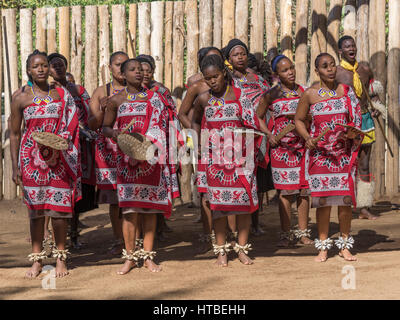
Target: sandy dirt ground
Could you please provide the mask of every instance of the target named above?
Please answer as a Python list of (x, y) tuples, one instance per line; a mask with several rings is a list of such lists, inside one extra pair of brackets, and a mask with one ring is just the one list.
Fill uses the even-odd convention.
[[(42, 281), (47, 274), (42, 273), (36, 280), (25, 279), (24, 275), (30, 264), (26, 257), (30, 252), (28, 219), (25, 206), (19, 201), (1, 201), (0, 209), (0, 299), (186, 299), (377, 299), (400, 299), (400, 217), (398, 211), (384, 203), (373, 208), (381, 216), (377, 221), (359, 220), (355, 213), (352, 225), (352, 233), (355, 239), (355, 251), (358, 262), (347, 263), (337, 255), (337, 249), (331, 249), (329, 261), (317, 264), (313, 259), (317, 250), (312, 246), (296, 246), (292, 248), (278, 249), (276, 245), (279, 229), (279, 217), (276, 203), (265, 207), (260, 219), (266, 234), (258, 237), (252, 236), (250, 241), (255, 249), (250, 254), (256, 264), (244, 267), (232, 253), (227, 269), (214, 266), (215, 257), (211, 251), (202, 255), (195, 255), (199, 246), (198, 237), (203, 225), (195, 222), (199, 209), (190, 208), (186, 205), (175, 209), (171, 218), (167, 223), (174, 232), (166, 234), (167, 240), (157, 242), (157, 261), (161, 263), (163, 271), (154, 275), (145, 268), (135, 269), (125, 276), (115, 274), (123, 260), (108, 253), (113, 238), (106, 205), (80, 216), (87, 228), (82, 229), (80, 240), (87, 245), (79, 251), (74, 251), (68, 263), (70, 275), (55, 282), (56, 289), (46, 290), (42, 288)], [(337, 210), (333, 208), (331, 218), (331, 233), (333, 238), (338, 236)], [(311, 209), (310, 218), (314, 239), (316, 236), (315, 211)], [(352, 283), (342, 279), (350, 274), (355, 276)], [(44, 265), (55, 265), (55, 259), (47, 259)], [(342, 282), (355, 286), (355, 288), (343, 289)]]

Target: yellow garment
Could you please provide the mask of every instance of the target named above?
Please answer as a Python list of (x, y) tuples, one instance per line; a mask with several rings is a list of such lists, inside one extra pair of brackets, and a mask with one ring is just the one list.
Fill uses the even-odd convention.
[(231, 72), (233, 69), (232, 65), (227, 61), (229, 60), (225, 60), (224, 62), (227, 67)]
[(194, 149), (194, 145), (193, 140), (191, 135), (188, 135), (186, 141), (186, 143), (187, 147), (193, 150)]
[(362, 84), (359, 75), (356, 70), (357, 70), (358, 66), (358, 62), (355, 62), (354, 66), (344, 60), (341, 60), (340, 62), (340, 66), (349, 71), (352, 71), (353, 73), (353, 86), (355, 90), (356, 95), (360, 98), (362, 95)]
[(372, 139), (365, 135), (362, 141), (362, 144), (370, 144), (376, 141), (375, 136), (375, 130), (371, 130), (373, 131), (369, 131), (368, 133), (372, 138)]

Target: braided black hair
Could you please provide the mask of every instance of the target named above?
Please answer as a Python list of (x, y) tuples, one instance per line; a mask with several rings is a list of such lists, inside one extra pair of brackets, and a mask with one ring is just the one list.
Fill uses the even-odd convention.
[(28, 69), (29, 69), (31, 64), (31, 60), (34, 56), (41, 55), (47, 60), (47, 54), (46, 52), (42, 52), (36, 49), (30, 54), (29, 55), (26, 61), (26, 70), (28, 78), (30, 82), (33, 82), (32, 76), (28, 73)]
[(124, 73), (126, 68), (129, 63), (134, 62), (138, 62), (140, 64), (142, 63), (138, 60), (134, 58), (130, 58), (132, 59), (129, 59), (125, 61), (121, 64), (121, 73)]
[(315, 62), (315, 68), (318, 68), (319, 67), (319, 63), (322, 57), (327, 56), (331, 57), (333, 60), (334, 58), (331, 54), (324, 52), (322, 53), (321, 53), (316, 57)]
[(225, 65), (224, 62), (220, 56), (218, 55), (212, 54), (214, 55), (209, 55), (204, 58), (201, 63), (200, 68), (201, 72), (204, 73), (204, 72), (208, 67), (213, 66), (220, 70), (221, 71), (226, 71), (226, 79), (229, 83), (232, 81), (232, 77), (230, 72)]
[(151, 67), (152, 71), (154, 71), (156, 66), (155, 67), (155, 62), (154, 58), (150, 55), (141, 54), (136, 57), (137, 60), (142, 63), (147, 63)]
[(199, 50), (197, 54), (198, 61), (199, 65), (201, 65), (203, 60), (207, 55), (210, 51), (217, 51), (223, 59), (224, 56), (221, 50), (215, 47), (211, 46), (208, 47), (204, 47)]
[(109, 64), (111, 65), (113, 61), (116, 56), (123, 55), (129, 58), (128, 54), (122, 51), (117, 51), (113, 53), (112, 53), (110, 57)]

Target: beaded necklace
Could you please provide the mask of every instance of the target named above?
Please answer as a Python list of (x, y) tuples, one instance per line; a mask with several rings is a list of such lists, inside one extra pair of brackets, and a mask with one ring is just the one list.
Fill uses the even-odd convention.
[(208, 101), (208, 102), (210, 105), (214, 105), (217, 104), (219, 106), (223, 106), (225, 103), (225, 99), (227, 94), (229, 90), (229, 85), (228, 85), (224, 95), (223, 98), (218, 98), (214, 96), (211, 93), (211, 97)]
[(117, 90), (119, 89), (115, 89), (113, 85), (113, 81), (110, 83), (112, 91), (112, 95), (116, 95), (117, 94), (124, 89)]
[(49, 103), (53, 101), (53, 99), (50, 95), (50, 87), (46, 96), (44, 97), (40, 97), (36, 95), (34, 91), (33, 86), (30, 87), (33, 97), (33, 103), (35, 103), (37, 105), (41, 104), (43, 101), (47, 103)]
[(145, 98), (149, 95), (145, 92), (140, 92), (133, 94), (132, 94), (128, 92), (126, 86), (125, 89), (127, 95), (127, 99), (131, 101), (133, 101), (137, 99), (137, 98), (141, 99), (139, 98)]
[(336, 91), (332, 89), (333, 90), (329, 90), (322, 88), (322, 84), (320, 81), (320, 85), (321, 87), (318, 91), (318, 95), (321, 97), (325, 97), (327, 95), (331, 97), (336, 97), (337, 95)]

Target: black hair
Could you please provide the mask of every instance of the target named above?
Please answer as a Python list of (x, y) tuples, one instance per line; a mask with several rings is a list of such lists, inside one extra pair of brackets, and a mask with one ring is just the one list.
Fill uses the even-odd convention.
[(130, 62), (136, 62), (141, 63), (140, 61), (135, 58), (130, 58), (132, 59), (129, 59), (125, 61), (121, 64), (121, 73), (124, 73), (127, 66)]
[(203, 60), (210, 51), (216, 51), (220, 54), (223, 59), (224, 55), (221, 50), (215, 47), (211, 46), (207, 47), (204, 47), (199, 50), (197, 54), (198, 62), (200, 66)]
[(225, 64), (222, 58), (218, 55), (212, 54), (214, 55), (209, 55), (205, 57), (204, 58), (200, 66), (200, 69), (202, 73), (209, 67), (213, 66), (220, 70), (221, 71), (226, 71), (226, 80), (230, 83), (232, 79), (230, 71), (226, 68)]
[(338, 42), (338, 48), (341, 49), (342, 49), (342, 45), (344, 41), (348, 40), (352, 40), (355, 41), (354, 38), (348, 35), (345, 35), (341, 37)]
[(66, 67), (68, 67), (68, 62), (65, 56), (62, 55), (58, 53), (53, 53), (51, 54), (47, 57), (49, 65), (50, 63), (51, 65), (51, 61), (54, 59), (59, 58), (64, 61)]
[(32, 83), (33, 80), (31, 76), (30, 74), (29, 76), (28, 69), (30, 68), (31, 60), (34, 56), (41, 55), (47, 59), (47, 53), (43, 52), (40, 51), (36, 49), (29, 55), (26, 61), (26, 70), (29, 81), (31, 81)]
[(258, 66), (257, 70), (260, 75), (270, 84), (272, 84), (272, 72), (270, 64), (264, 59), (258, 61)]
[(122, 51), (117, 51), (113, 53), (112, 53), (110, 57), (109, 64), (111, 65), (115, 57), (119, 55), (123, 55), (129, 58), (128, 54)]
[(324, 52), (322, 53), (321, 53), (316, 57), (314, 65), (315, 65), (315, 68), (318, 68), (319, 67), (319, 63), (322, 57), (327, 56), (331, 57), (333, 60), (334, 58), (331, 54)]
[(255, 55), (251, 53), (249, 53), (248, 56), (248, 67), (252, 69), (255, 68), (259, 69), (258, 68), (258, 63), (257, 59)]
[(154, 71), (156, 66), (155, 65), (155, 61), (153, 57), (151, 55), (141, 54), (136, 57), (137, 60), (142, 63), (146, 63), (149, 64), (152, 70), (153, 71)]
[(248, 56), (249, 52), (248, 48), (246, 44), (240, 40), (235, 38), (236, 39), (232, 39), (228, 42), (227, 46), (222, 49), (225, 59), (229, 59), (230, 54), (234, 47), (235, 48), (236, 46), (240, 46), (244, 48)]

